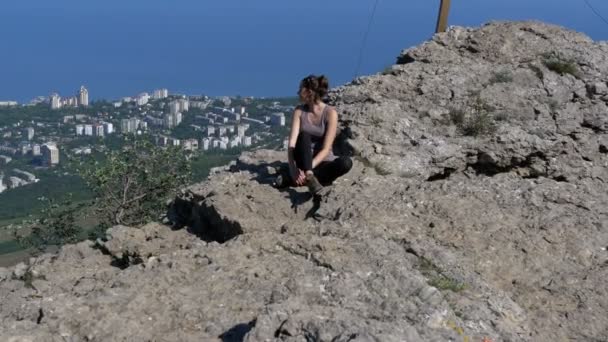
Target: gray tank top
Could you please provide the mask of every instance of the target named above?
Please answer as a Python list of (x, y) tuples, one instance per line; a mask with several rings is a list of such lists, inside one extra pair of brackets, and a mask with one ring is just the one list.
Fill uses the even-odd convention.
[[(321, 119), (318, 123), (314, 123), (311, 119), (312, 113), (308, 109), (306, 105), (301, 107), (302, 115), (301, 113), (300, 131), (303, 132), (308, 133), (311, 137), (312, 148), (313, 152), (313, 156), (317, 154), (322, 148), (326, 132), (327, 118), (327, 111), (330, 106), (326, 105), (323, 110), (321, 117)], [(328, 155), (324, 159), (324, 161), (331, 161), (337, 158), (330, 149)]]

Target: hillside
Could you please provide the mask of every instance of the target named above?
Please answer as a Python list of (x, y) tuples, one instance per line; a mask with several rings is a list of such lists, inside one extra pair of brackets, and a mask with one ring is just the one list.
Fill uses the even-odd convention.
[(342, 132), (336, 148), (355, 157), (354, 169), (324, 192), (322, 199), (313, 199), (302, 189), (276, 190), (270, 184), (285, 153), (264, 150), (243, 154), (235, 163), (214, 172), (206, 182), (192, 185), (170, 205), (169, 216), (172, 227), (153, 222), (139, 229), (119, 226), (107, 231), (107, 241), (82, 242), (0, 272), (0, 340), (27, 341), (566, 341), (608, 341), (608, 83), (608, 42), (594, 42), (580, 33), (537, 22), (502, 22), (474, 29), (455, 27), (421, 45), (403, 51), (393, 67), (380, 74), (362, 77), (332, 91), (330, 98), (340, 114)]

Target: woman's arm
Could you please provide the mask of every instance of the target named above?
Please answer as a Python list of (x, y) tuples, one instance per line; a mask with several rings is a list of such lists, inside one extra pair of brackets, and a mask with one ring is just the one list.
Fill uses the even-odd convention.
[(294, 182), (298, 177), (298, 170), (296, 166), (294, 156), (294, 152), (296, 144), (300, 129), (300, 124), (301, 110), (298, 108), (296, 108), (292, 116), (291, 128), (289, 137), (288, 146), (288, 161), (290, 174)]
[(324, 160), (331, 150), (336, 136), (338, 119), (337, 111), (333, 108), (330, 108), (327, 114), (328, 116), (325, 136), (322, 148), (313, 159), (312, 165), (313, 169), (317, 166)]

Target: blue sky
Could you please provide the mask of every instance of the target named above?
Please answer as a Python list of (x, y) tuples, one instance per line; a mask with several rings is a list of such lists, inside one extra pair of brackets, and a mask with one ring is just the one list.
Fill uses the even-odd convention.
[[(334, 86), (349, 81), (354, 77), (358, 53), (374, 0), (311, 0), (307, 1), (273, 0), (256, 1), (246, 0), (128, 0), (80, 1), (72, 0), (4, 0), (0, 12), (0, 41), (3, 45), (0, 55), (0, 100), (26, 101), (35, 96), (57, 91), (64, 95), (71, 95), (83, 83), (89, 88), (93, 99), (127, 96), (159, 87), (190, 94), (275, 96), (294, 95), (300, 78), (310, 73), (326, 73)], [(597, 40), (608, 40), (608, 25), (595, 16), (585, 5), (584, 0), (453, 0), (450, 21), (453, 25), (476, 26), (491, 20), (538, 19), (561, 25), (584, 32)], [(393, 63), (400, 50), (428, 39), (433, 34), (439, 0), (379, 0), (379, 7), (364, 56), (361, 73), (374, 73)], [(608, 18), (608, 0), (588, 0), (601, 13)]]

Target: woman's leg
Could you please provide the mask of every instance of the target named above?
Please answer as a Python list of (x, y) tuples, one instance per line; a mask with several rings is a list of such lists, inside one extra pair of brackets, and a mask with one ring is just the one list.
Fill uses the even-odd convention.
[(306, 172), (312, 170), (312, 161), (313, 157), (312, 154), (311, 139), (310, 135), (304, 132), (299, 132), (294, 153), (294, 158), (297, 168)]
[(323, 162), (317, 166), (314, 170), (315, 175), (319, 181), (322, 185), (326, 185), (330, 184), (339, 177), (349, 172), (352, 167), (352, 160), (348, 157), (343, 156), (336, 159), (332, 161)]

